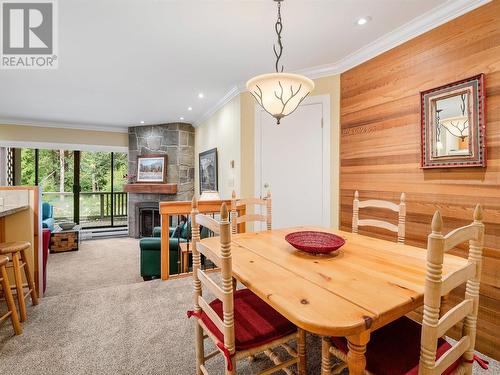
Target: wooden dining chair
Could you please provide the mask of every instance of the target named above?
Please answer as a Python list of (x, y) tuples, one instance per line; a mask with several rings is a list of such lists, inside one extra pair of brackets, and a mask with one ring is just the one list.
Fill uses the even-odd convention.
[[(443, 237), (442, 230), (443, 223), (439, 211), (434, 214), (432, 222), (432, 232), (428, 237), (427, 265), (424, 294), (424, 312), (422, 325), (406, 317), (401, 318), (373, 332), (366, 351), (366, 369), (369, 374), (433, 375), (442, 374), (472, 374), (472, 365), (475, 359), (483, 368), (487, 368), (487, 363), (474, 355), (479, 297), (480, 280), (482, 267), (482, 252), (484, 237), (484, 229), (481, 206), (477, 205), (474, 212), (474, 220), (471, 224), (454, 230)], [(464, 242), (469, 242), (468, 265), (444, 277), (442, 273), (444, 253)], [(345, 362), (348, 354), (346, 338), (334, 337), (329, 339), (323, 339), (322, 375), (330, 374), (330, 353)], [(442, 306), (442, 296), (465, 283), (465, 299), (440, 317)], [(456, 344), (449, 343), (444, 337), (448, 330), (462, 321), (462, 336)], [(336, 372), (342, 368), (342, 364), (335, 368)]]
[[(232, 192), (231, 207), (231, 223), (232, 233), (235, 234), (238, 232), (238, 225), (243, 223), (254, 222), (262, 222), (266, 223), (266, 230), (271, 230), (272, 226), (272, 205), (271, 192), (269, 191), (264, 199), (252, 197), (237, 199), (235, 191)], [(248, 207), (251, 206), (256, 206), (265, 211), (265, 214), (259, 213), (246, 213), (242, 216), (238, 216), (238, 208), (242, 206)]]
[[(359, 226), (370, 226), (385, 229), (397, 233), (397, 243), (405, 243), (405, 222), (406, 212), (405, 193), (401, 193), (400, 202), (399, 204), (383, 200), (373, 200), (373, 199), (362, 201), (359, 200), (359, 195), (358, 191), (355, 191), (353, 205), (352, 232), (357, 234)], [(373, 219), (359, 219), (359, 209), (363, 208), (373, 208), (388, 209), (398, 213), (398, 225), (393, 224), (385, 221)]]
[[(196, 375), (209, 375), (204, 363), (218, 354), (223, 354), (226, 360), (225, 375), (237, 374), (236, 361), (263, 351), (275, 365), (259, 374), (271, 374), (282, 370), (291, 375), (290, 366), (297, 365), (300, 374), (305, 375), (305, 332), (299, 329), (248, 289), (234, 290), (232, 280), (231, 231), (227, 206), (223, 203), (220, 212), (220, 222), (208, 216), (198, 213), (197, 201), (194, 197), (192, 204), (192, 211), (191, 215), (192, 225), (194, 300), (194, 310), (188, 312), (188, 317), (196, 316), (195, 333), (196, 357)], [(220, 253), (214, 253), (200, 241), (199, 225), (207, 228), (220, 237)], [(221, 270), (221, 287), (201, 269), (201, 257), (200, 253), (216, 264)], [(283, 362), (271, 349), (279, 346), (283, 347), (292, 358)], [(218, 349), (205, 356), (204, 342), (206, 338), (212, 339)], [(215, 295), (216, 299), (209, 303), (202, 294), (202, 287)], [(287, 344), (293, 339), (297, 340), (297, 351)]]

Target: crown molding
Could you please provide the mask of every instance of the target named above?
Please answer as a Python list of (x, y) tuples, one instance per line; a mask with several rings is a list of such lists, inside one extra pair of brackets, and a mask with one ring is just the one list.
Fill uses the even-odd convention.
[(342, 70), (338, 62), (335, 63), (320, 65), (309, 68), (302, 69), (293, 71), (293, 73), (302, 75), (306, 76), (311, 79), (316, 79), (329, 76), (336, 75), (343, 73), (344, 71), (349, 69)]
[(6, 141), (0, 140), (0, 147), (24, 148), (43, 149), (50, 149), (48, 150), (59, 149), (73, 151), (77, 150), (79, 151), (102, 152), (117, 152), (128, 153), (128, 147), (124, 146), (116, 146), (98, 145), (65, 143), (51, 142), (42, 142), (20, 141)]
[(493, 0), (448, 0), (448, 1), (426, 12), (403, 25), (384, 35), (338, 61), (331, 64), (327, 64), (303, 69), (295, 72), (305, 75), (313, 79), (342, 73), (389, 50), (441, 25), (471, 11), (492, 1)]
[[(293, 73), (303, 74), (313, 79), (340, 74), (393, 48), (445, 23), (488, 3), (493, 0), (449, 0), (442, 4), (433, 8), (390, 32), (383, 35), (374, 41), (362, 47), (356, 51), (333, 63), (316, 66), (294, 71)], [(0, 124), (19, 125), (73, 129), (125, 133), (129, 132), (127, 126), (106, 126), (49, 122), (30, 120), (0, 119)], [(218, 102), (193, 123), (193, 127), (197, 127), (239, 94), (245, 91), (245, 85), (241, 83), (231, 88)]]
[(242, 92), (239, 86), (240, 85), (236, 85), (230, 89), (216, 104), (207, 111), (197, 120), (192, 124), (195, 128), (199, 126), (216, 112), (238, 95)]
[(128, 127), (124, 126), (107, 126), (79, 124), (63, 123), (46, 121), (24, 120), (12, 118), (0, 118), (0, 125), (32, 126), (37, 127), (53, 128), (64, 129), (79, 130), (94, 131), (107, 132), (124, 133), (128, 133)]
[[(382, 36), (336, 62), (293, 71), (293, 73), (301, 74), (313, 79), (340, 74), (389, 50), (420, 35), (492, 1), (493, 0), (449, 0), (441, 5), (440, 5), (413, 19), (407, 23)], [(195, 122), (194, 126), (197, 127), (233, 98), (239, 94), (245, 91), (245, 85), (240, 83), (232, 88), (216, 105), (209, 110), (199, 119)]]

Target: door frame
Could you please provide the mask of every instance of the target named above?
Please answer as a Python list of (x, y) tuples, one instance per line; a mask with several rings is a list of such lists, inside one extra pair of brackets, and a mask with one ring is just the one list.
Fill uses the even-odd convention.
[[(322, 148), (322, 174), (323, 178), (322, 185), (322, 200), (323, 204), (322, 217), (322, 224), (327, 227), (331, 227), (331, 143), (331, 118), (330, 95), (328, 94), (307, 97), (299, 106), (304, 106), (318, 104), (322, 105), (322, 127), (323, 131)], [(262, 183), (262, 131), (261, 114), (264, 113), (269, 116), (258, 104), (255, 104), (255, 112), (254, 141), (255, 139), (254, 158), (255, 167), (254, 174), (254, 190), (256, 196), (262, 196), (262, 192), (263, 188)]]

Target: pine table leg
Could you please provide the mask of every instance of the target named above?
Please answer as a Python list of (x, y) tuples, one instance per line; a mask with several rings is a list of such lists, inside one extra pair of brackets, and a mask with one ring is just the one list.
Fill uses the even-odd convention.
[(299, 328), (298, 329), (297, 346), (298, 358), (299, 362), (298, 367), (298, 374), (301, 375), (305, 375), (307, 374), (306, 363), (307, 365), (306, 352), (306, 334), (304, 330)]
[(348, 337), (348, 347), (347, 362), (349, 370), (349, 375), (363, 375), (366, 368), (366, 359), (365, 354), (366, 350), (366, 346), (369, 341), (370, 337), (370, 333), (366, 331), (358, 335)]
[(330, 350), (331, 344), (329, 338), (325, 337), (322, 337), (322, 352), (321, 371), (321, 375), (331, 375), (332, 373), (332, 364)]

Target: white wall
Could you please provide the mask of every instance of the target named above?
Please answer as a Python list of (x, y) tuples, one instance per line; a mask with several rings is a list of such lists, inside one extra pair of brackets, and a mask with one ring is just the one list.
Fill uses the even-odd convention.
[[(198, 154), (205, 151), (213, 148), (217, 148), (218, 154), (218, 181), (219, 193), (222, 199), (230, 199), (233, 189), (239, 196), (241, 185), (241, 161), (240, 138), (241, 117), (240, 114), (240, 96), (238, 95), (220, 109), (208, 119), (195, 128), (195, 191), (199, 196), (199, 169)], [(231, 161), (234, 161), (234, 169), (230, 168)]]
[[(338, 229), (339, 221), (339, 211), (340, 207), (339, 196), (339, 166), (340, 112), (340, 75), (334, 75), (321, 78), (315, 79), (315, 88), (310, 96), (323, 95), (330, 95), (331, 156), (330, 167), (331, 165), (331, 226)], [(255, 101), (250, 93), (246, 92), (240, 95), (241, 101), (241, 158), (242, 163), (241, 178), (241, 189), (243, 197), (251, 196), (255, 196), (254, 169), (255, 158), (254, 151)]]
[[(233, 99), (198, 127), (196, 128), (195, 145), (196, 156), (195, 185), (196, 193), (199, 194), (198, 165), (198, 153), (217, 147), (219, 159), (218, 167), (219, 185), (219, 192), (222, 199), (230, 199), (233, 188), (233, 184), (238, 197), (247, 197), (254, 196), (254, 168), (255, 158), (254, 151), (255, 101), (250, 93), (244, 92)], [(340, 75), (334, 75), (313, 80), (316, 86), (310, 96), (321, 95), (330, 95), (331, 147), (331, 221), (332, 227), (338, 228), (339, 218), (339, 149), (340, 127)], [(235, 160), (235, 167), (233, 171), (230, 167), (230, 160)]]

